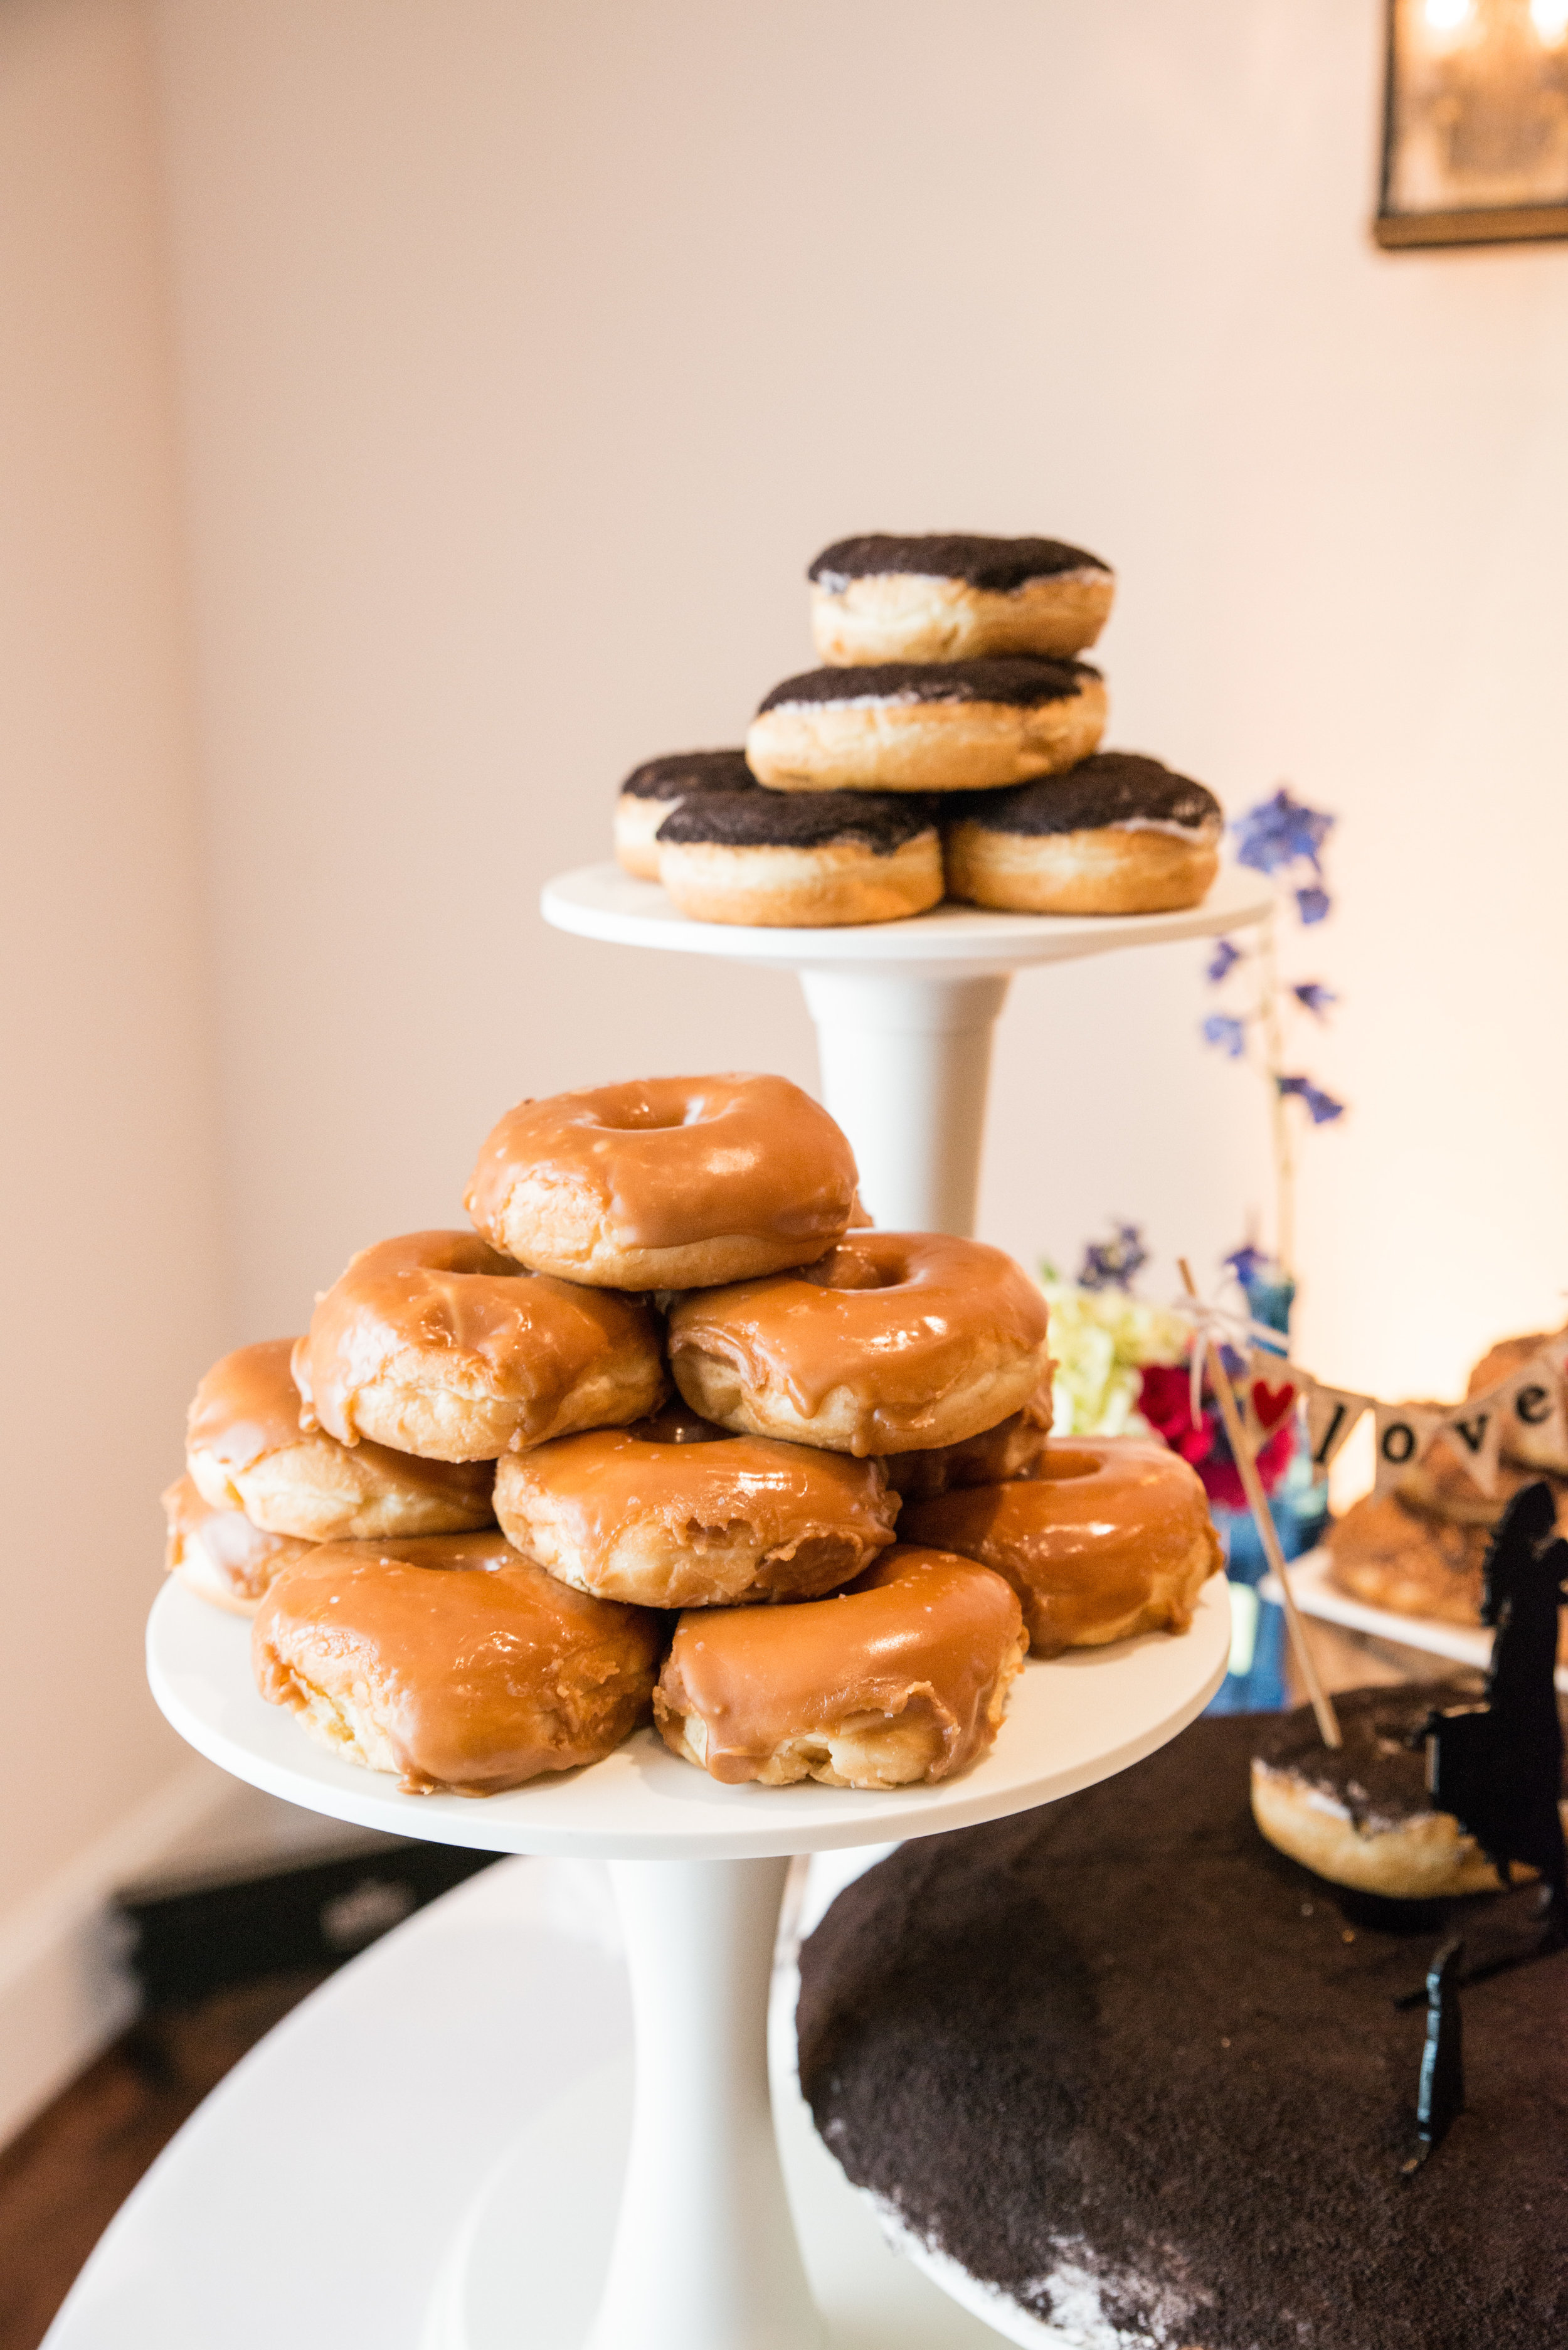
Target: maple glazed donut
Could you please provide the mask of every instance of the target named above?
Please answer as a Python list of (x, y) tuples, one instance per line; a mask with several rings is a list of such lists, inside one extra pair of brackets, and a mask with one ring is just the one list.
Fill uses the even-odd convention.
[(977, 661), (886, 663), (863, 667), (829, 667), (785, 680), (763, 700), (747, 734), (747, 762), (762, 784), (792, 792), (852, 788), (926, 792), (996, 788), (1072, 767), (1096, 749), (1106, 720), (1106, 699), (1099, 671), (1079, 661), (1018, 655)]
[(320, 1428), (301, 1428), (302, 1398), (289, 1366), (297, 1341), (279, 1339), (241, 1347), (220, 1360), (202, 1378), (188, 1412), (187, 1468), (205, 1500), (219, 1511), (242, 1511), (258, 1529), (313, 1542), (463, 1532), (493, 1523), (489, 1465), (422, 1459), (374, 1442), (348, 1445)]
[(295, 1349), (293, 1367), (309, 1420), (349, 1446), (364, 1438), (441, 1461), (480, 1461), (586, 1427), (623, 1424), (655, 1409), (666, 1392), (655, 1315), (639, 1301), (529, 1273), (472, 1232), (429, 1230), (384, 1242), (359, 1253), (317, 1304), (308, 1332)]
[(241, 1510), (213, 1508), (187, 1472), (170, 1485), (161, 1497), (167, 1519), (166, 1570), (202, 1599), (237, 1614), (253, 1615), (277, 1574), (312, 1553), (314, 1544), (265, 1531), (253, 1523)]
[(954, 1488), (998, 1483), (1030, 1475), (1044, 1451), (1054, 1415), (1052, 1366), (1036, 1391), (1021, 1409), (990, 1429), (953, 1445), (888, 1456), (886, 1462), (889, 1485), (907, 1500), (930, 1497)]
[(898, 1503), (879, 1463), (754, 1437), (736, 1437), (693, 1417), (674, 1439), (657, 1433), (658, 1422), (569, 1437), (504, 1461), (497, 1474), (496, 1506), (502, 1528), (517, 1549), (576, 1587), (604, 1597), (667, 1608), (815, 1597), (854, 1578), (891, 1542)]
[(664, 1633), (657, 1615), (587, 1597), (516, 1555), (499, 1533), (392, 1543), (322, 1545), (273, 1583), (253, 1626), (252, 1655), (256, 1684), (265, 1700), (291, 1708), (315, 1739), (367, 1769), (396, 1774), (404, 1792), (486, 1794), (603, 1759), (647, 1716)]
[(1002, 1575), (1020, 1597), (1033, 1652), (1048, 1658), (1071, 1648), (1098, 1646), (1149, 1630), (1187, 1631), (1202, 1583), (1223, 1567), (1223, 1552), (1210, 1519), (1202, 1482), (1189, 1464), (1164, 1444), (1127, 1438), (1074, 1437), (1051, 1440), (1025, 1481), (959, 1490), (906, 1506), (899, 1532), (907, 1538), (971, 1556)]
[(1219, 802), (1206, 787), (1169, 770), (1158, 760), (1123, 753), (1096, 753), (1064, 774), (967, 801), (944, 831), (947, 892), (955, 899), (997, 909), (1063, 914), (1118, 915), (1183, 910), (1201, 903), (1216, 876), (1224, 820)]
[(615, 811), (613, 837), (616, 858), (625, 870), (639, 878), (658, 881), (659, 873), (655, 837), (664, 820), (689, 797), (704, 797), (712, 793), (753, 792), (757, 787), (742, 751), (737, 748), (668, 754), (642, 763), (620, 785)]
[(691, 1408), (729, 1429), (858, 1455), (907, 1452), (961, 1443), (1023, 1408), (1038, 1388), (1047, 1366), (1045, 1299), (1011, 1258), (986, 1244), (939, 1233), (895, 1233), (853, 1231), (838, 1246), (802, 1271), (687, 1295), (672, 1304), (667, 1326), (670, 1368), (678, 1388)]
[(659, 879), (680, 911), (693, 920), (761, 926), (826, 927), (890, 920), (916, 915), (940, 901), (945, 889), (940, 836), (928, 805), (914, 795), (849, 792), (791, 794), (759, 789), (736, 795), (714, 793), (684, 801), (662, 822), (657, 838)]
[(811, 1262), (843, 1236), (855, 1204), (856, 1170), (850, 1145), (827, 1113), (800, 1089), (776, 1075), (728, 1075), (639, 1080), (523, 1102), (502, 1118), (482, 1149), (464, 1203), (480, 1232), (521, 1263), (576, 1283), (650, 1290), (718, 1284)]
[(829, 1785), (876, 1789), (944, 1779), (967, 1767), (992, 1743), (1028, 1643), (1016, 1597), (1002, 1578), (967, 1561), (929, 1549), (899, 1545), (835, 1596), (801, 1605), (696, 1611), (682, 1615), (654, 1694), (655, 1722), (672, 1751), (723, 1783), (790, 1784), (808, 1777)]
[(946, 534), (909, 536), (872, 534), (835, 542), (810, 564), (812, 636), (821, 660), (834, 665), (965, 660), (1011, 654), (1071, 656), (1094, 645), (1109, 614), (1115, 592), (1114, 573), (1100, 559), (1079, 548), (1048, 538)]

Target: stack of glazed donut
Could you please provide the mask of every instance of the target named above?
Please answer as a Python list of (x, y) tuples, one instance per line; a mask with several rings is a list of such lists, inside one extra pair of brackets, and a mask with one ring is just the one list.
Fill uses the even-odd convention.
[(1054, 539), (951, 535), (903, 537), (877, 534), (836, 542), (810, 565), (813, 632), (822, 668), (784, 681), (763, 700), (742, 748), (672, 754), (643, 763), (621, 785), (615, 818), (616, 856), (629, 873), (661, 882), (680, 910), (693, 920), (745, 925), (820, 927), (885, 921), (922, 913), (946, 896), (988, 908), (1059, 914), (1133, 914), (1197, 906), (1215, 879), (1223, 814), (1211, 792), (1147, 756), (1099, 750), (1107, 705), (1101, 672), (1077, 657), (1094, 645), (1113, 605), (1114, 574), (1097, 556)]
[(720, 1781), (887, 1787), (950, 1775), (991, 1747), (1023, 1657), (1189, 1624), (1199, 1586), (1220, 1560), (1196, 1473), (1158, 1444), (1051, 1441), (1046, 1305), (1037, 1287), (999, 1250), (938, 1233), (882, 1233), (857, 1219), (855, 1163), (844, 1134), (813, 1100), (776, 1076), (634, 1081), (518, 1105), (485, 1140), (464, 1201), (475, 1229), (413, 1232), (364, 1249), (321, 1296), (304, 1335), (240, 1348), (206, 1374), (189, 1411), (186, 1474), (167, 1492), (170, 1566), (202, 1597), (251, 1615), (257, 1686), (348, 1760), (397, 1775), (405, 1790), (486, 1794), (604, 1758), (650, 1714), (670, 1750)]

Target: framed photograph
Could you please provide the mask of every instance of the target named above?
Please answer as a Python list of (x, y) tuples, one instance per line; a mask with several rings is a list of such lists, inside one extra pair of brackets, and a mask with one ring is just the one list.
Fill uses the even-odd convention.
[(1386, 249), (1568, 237), (1568, 0), (1387, 0), (1387, 68), (1382, 181), (1375, 238)]

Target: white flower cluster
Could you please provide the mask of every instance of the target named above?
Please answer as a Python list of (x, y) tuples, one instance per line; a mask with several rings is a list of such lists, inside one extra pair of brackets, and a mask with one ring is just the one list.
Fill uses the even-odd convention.
[(1140, 1367), (1147, 1364), (1177, 1364), (1187, 1360), (1189, 1326), (1182, 1315), (1112, 1287), (1092, 1290), (1046, 1277), (1041, 1284), (1050, 1307), (1050, 1350), (1054, 1360), (1054, 1434), (1149, 1434), (1147, 1424), (1137, 1409)]

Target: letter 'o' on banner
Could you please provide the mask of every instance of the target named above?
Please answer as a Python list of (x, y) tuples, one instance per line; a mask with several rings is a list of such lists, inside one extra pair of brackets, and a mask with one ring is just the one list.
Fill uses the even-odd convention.
[(1418, 1461), (1444, 1417), (1440, 1412), (1409, 1406), (1377, 1403), (1374, 1404), (1376, 1466), (1375, 1493), (1380, 1494), (1394, 1485), (1404, 1472)]

